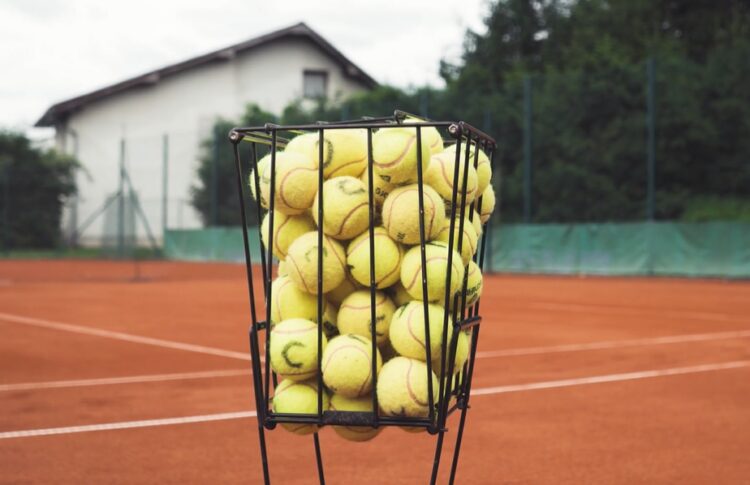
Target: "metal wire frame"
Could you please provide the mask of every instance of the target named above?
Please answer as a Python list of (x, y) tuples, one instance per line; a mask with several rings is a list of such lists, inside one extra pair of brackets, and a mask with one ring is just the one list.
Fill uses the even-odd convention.
[[(461, 193), (466, 194), (470, 157), (477, 169), (480, 149), (487, 153), (493, 168), (496, 144), (492, 138), (467, 123), (425, 120), (402, 111), (396, 111), (393, 116), (328, 123), (289, 125), (266, 124), (262, 127), (239, 127), (231, 130), (229, 136), (234, 149), (251, 314), (249, 333), (253, 381), (264, 483), (271, 483), (264, 429), (273, 430), (278, 423), (298, 423), (319, 426), (332, 425), (381, 427), (385, 426), (418, 427), (438, 436), (430, 483), (436, 483), (442, 451), (447, 417), (459, 409), (461, 413), (450, 472), (450, 483), (454, 483), (467, 411), (481, 319), (478, 300), (469, 310), (466, 304), (467, 270), (458, 294), (450, 294), (454, 251), (448, 251), (446, 283), (440, 352), (440, 376), (454, 376), (447, 379), (440, 378), (436, 401), (431, 377), (433, 373), (428, 305), (422, 154), (421, 147), (422, 129), (432, 127), (445, 130), (456, 143), (453, 180), (461, 180)], [(246, 212), (245, 173), (242, 161), (241, 142), (250, 142), (249, 157), (253, 175), (249, 181), (259, 199), (261, 195), (258, 169), (258, 143), (270, 147), (270, 190), (268, 204), (269, 229), (274, 227), (276, 152), (290, 140), (278, 132), (296, 134), (313, 132), (318, 134), (318, 201), (317, 261), (319, 270), (317, 280), (317, 322), (323, 321), (323, 274), (322, 270), (324, 203), (323, 199), (325, 131), (352, 128), (367, 130), (367, 154), (369, 221), (371, 327), (373, 392), (371, 412), (330, 411), (323, 409), (322, 352), (322, 325), (318, 325), (318, 391), (317, 414), (276, 414), (269, 406), (271, 381), (276, 388), (277, 377), (270, 367), (273, 236), (274, 230), (269, 230), (267, 248), (257, 230), (261, 251), (260, 262), (265, 300), (265, 320), (259, 320), (254, 299), (253, 269)], [(405, 126), (416, 130), (418, 202), (424, 320), (429, 414), (423, 418), (380, 415), (376, 389), (377, 383), (375, 308), (376, 285), (374, 268), (375, 252), (374, 239), (375, 217), (372, 141), (373, 131)], [(476, 208), (481, 211), (482, 198), (480, 194), (466, 207), (466, 196), (458, 197), (458, 184), (453, 183), (448, 247), (461, 254), (465, 221), (472, 223)], [(462, 330), (470, 333), (471, 345), (468, 357), (461, 370), (453, 374), (458, 337)], [(318, 431), (313, 436), (320, 484), (325, 483), (325, 479)], [(489, 228), (485, 228), (474, 260), (482, 269)], [(261, 370), (260, 334), (265, 330), (265, 367)], [(259, 222), (261, 218), (261, 204), (257, 202), (256, 207)]]

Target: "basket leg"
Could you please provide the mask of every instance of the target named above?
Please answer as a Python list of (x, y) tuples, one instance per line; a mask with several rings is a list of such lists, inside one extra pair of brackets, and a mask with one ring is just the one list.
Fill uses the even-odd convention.
[(454, 483), (455, 479), (462, 440), (466, 416), (468, 407), (463, 407), (461, 410), (461, 414), (460, 421), (457, 433), (456, 441), (451, 468), (449, 483), (451, 485)]
[(431, 485), (435, 485), (437, 481), (437, 477), (441, 458), (442, 454), (442, 448), (444, 437), (444, 431), (441, 430), (438, 435), (435, 454), (430, 482)]
[(316, 431), (313, 436), (314, 440), (315, 453), (316, 455), (316, 460), (320, 484), (323, 485), (325, 484), (325, 480), (324, 471), (321, 452), (318, 432)]
[(462, 393), (464, 401), (461, 407), (461, 415), (456, 440), (450, 475), (449, 484), (453, 484), (455, 479), (465, 424), (467, 411), (468, 411), (475, 360), (480, 328), (478, 324), (474, 329), (471, 345), (468, 372), (464, 389)]
[(264, 480), (264, 485), (270, 485), (270, 476), (269, 472), (267, 452), (265, 438), (265, 431), (262, 422), (258, 419), (258, 427), (260, 447), (262, 464)]

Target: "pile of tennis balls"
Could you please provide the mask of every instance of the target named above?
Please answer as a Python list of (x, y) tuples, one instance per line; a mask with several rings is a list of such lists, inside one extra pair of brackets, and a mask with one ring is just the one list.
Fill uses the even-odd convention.
[[(272, 399), (273, 412), (287, 414), (318, 414), (318, 324), (322, 325), (322, 401), (324, 410), (372, 412), (375, 391), (382, 416), (428, 417), (429, 410), (420, 237), (417, 140), (415, 124), (380, 129), (372, 135), (373, 195), (377, 215), (373, 232), (374, 241), (375, 323), (371, 321), (369, 217), (367, 131), (362, 129), (331, 129), (324, 132), (323, 187), (324, 220), (318, 220), (319, 133), (308, 133), (293, 138), (275, 158), (273, 229), (267, 212), (261, 224), (261, 236), (267, 248), (273, 230), (272, 252), (279, 261), (278, 275), (272, 283), (270, 364), (280, 380)], [(475, 146), (471, 145), (464, 192), (465, 150), (459, 155), (459, 181), (452, 180), (456, 162), (455, 145), (445, 148), (439, 132), (434, 126), (421, 128), (425, 248), (428, 280), (427, 285), (433, 400), (437, 402), (443, 333), (445, 293), (458, 294), (467, 271), (466, 308), (475, 304), (482, 292), (482, 273), (473, 260), (481, 233), (495, 206), (490, 160), (480, 149), (475, 169)], [(271, 206), (271, 154), (257, 162), (258, 188), (251, 172), (250, 185), (253, 195), (265, 210)], [(333, 426), (338, 435), (353, 441), (368, 441), (381, 430), (366, 426)], [(469, 335), (459, 331), (454, 373), (461, 371), (469, 353)], [(323, 226), (322, 273), (322, 321), (318, 322), (318, 226)], [(451, 218), (455, 219), (455, 248), (463, 216), (463, 239), (460, 253), (448, 247)], [(286, 430), (305, 435), (317, 430), (313, 424), (284, 423)], [(454, 183), (459, 182), (456, 209), (450, 206)], [(482, 197), (482, 208), (471, 215), (467, 208)], [(376, 342), (376, 356), (371, 355), (373, 324)], [(373, 357), (377, 374), (377, 389), (373, 388)], [(451, 268), (447, 268), (449, 251), (453, 251)], [(459, 215), (462, 197), (467, 211)], [(447, 274), (451, 272), (450, 288), (446, 289)]]

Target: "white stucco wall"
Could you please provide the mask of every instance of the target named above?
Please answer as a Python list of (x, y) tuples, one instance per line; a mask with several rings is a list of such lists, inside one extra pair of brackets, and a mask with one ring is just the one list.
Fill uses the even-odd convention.
[[(66, 125), (58, 128), (58, 148), (77, 155), (85, 168), (78, 176), (79, 194), (77, 220), (78, 226), (105, 202), (106, 198), (117, 191), (120, 140), (125, 140), (126, 164), (152, 229), (161, 239), (162, 217), (162, 142), (165, 134), (169, 138), (168, 215), (168, 228), (187, 228), (200, 227), (200, 220), (189, 202), (189, 189), (194, 182), (201, 141), (208, 135), (214, 120), (220, 117), (235, 119), (243, 112), (247, 103), (254, 102), (267, 110), (278, 114), (291, 101), (302, 96), (304, 70), (311, 69), (328, 71), (328, 97), (346, 96), (366, 88), (344, 76), (340, 67), (314, 44), (300, 39), (281, 40), (239, 55), (232, 60), (220, 61), (165, 78), (153, 85), (130, 90), (91, 104), (71, 116)], [(85, 244), (98, 244), (103, 233), (104, 221), (101, 217), (82, 234), (80, 241)], [(73, 210), (68, 209), (64, 217), (64, 230), (70, 231)], [(139, 228), (139, 239), (145, 235)]]

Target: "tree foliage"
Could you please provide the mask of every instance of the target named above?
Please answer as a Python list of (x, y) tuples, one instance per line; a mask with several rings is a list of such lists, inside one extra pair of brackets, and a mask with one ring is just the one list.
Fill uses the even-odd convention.
[(51, 150), (45, 151), (33, 147), (31, 141), (22, 134), (9, 132), (0, 132), (0, 245), (3, 249), (30, 248), (34, 249), (53, 248), (61, 242), (61, 217), (65, 199), (75, 193), (75, 171), (79, 165), (74, 159)]
[(299, 102), (291, 104), (278, 117), (253, 109), (264, 121), (295, 123), (389, 115), (396, 108), (437, 119), (463, 119), (491, 133), (500, 144), (494, 160), (502, 177), (501, 205), (506, 222), (522, 219), (523, 195), (523, 80), (530, 82), (532, 94), (532, 157), (533, 161), (532, 220), (538, 222), (622, 221), (643, 219), (646, 213), (646, 134), (647, 60), (654, 59), (656, 70), (656, 218), (661, 219), (742, 219), (750, 196), (750, 54), (750, 3), (740, 0), (496, 0), (485, 18), (486, 32), (466, 32), (462, 57), (457, 63), (441, 62), (439, 68), (446, 85), (442, 90), (427, 87), (405, 90), (385, 85), (338, 103), (320, 100), (311, 107)]

